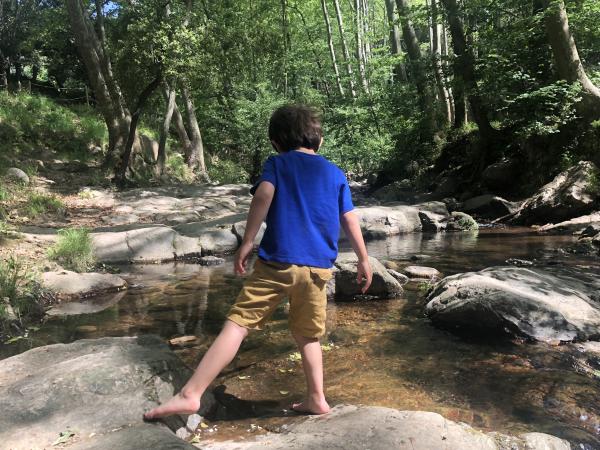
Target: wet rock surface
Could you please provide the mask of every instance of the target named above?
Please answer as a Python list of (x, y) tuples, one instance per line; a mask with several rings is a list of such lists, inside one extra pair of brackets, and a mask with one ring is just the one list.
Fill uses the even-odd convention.
[[(361, 294), (361, 287), (356, 283), (357, 273), (357, 257), (352, 253), (341, 253), (335, 263), (332, 280), (329, 281), (328, 288), (329, 296), (339, 300), (352, 300)], [(369, 260), (373, 271), (373, 281), (366, 295), (384, 299), (398, 297), (403, 291), (401, 283), (389, 273), (385, 266), (376, 259), (370, 256)]]
[(553, 343), (600, 338), (600, 280), (594, 274), (574, 269), (555, 268), (494, 267), (477, 272), (462, 273), (445, 278), (434, 287), (427, 300), (426, 313), (434, 323), (452, 329), (491, 331), (504, 331), (517, 336)]
[[(189, 448), (185, 446), (134, 446), (133, 431), (110, 435), (111, 431), (132, 426), (141, 431), (140, 440), (174, 442), (169, 435), (146, 427), (142, 428), (142, 413), (171, 397), (180, 388), (190, 375), (190, 371), (159, 337), (153, 336), (89, 339), (66, 344), (58, 344), (35, 348), (19, 355), (3, 360), (0, 366), (0, 407), (4, 413), (0, 417), (0, 441), (3, 447), (13, 449), (50, 448), (62, 432), (69, 430), (75, 434), (69, 442), (85, 440), (90, 442), (76, 448)], [(165, 422), (174, 430), (181, 425), (181, 418), (175, 417)], [(209, 394), (203, 398), (203, 409), (212, 407), (215, 403)]]
[(60, 297), (67, 298), (88, 297), (105, 293), (124, 289), (127, 285), (126, 281), (114, 274), (94, 273), (78, 273), (66, 270), (55, 272), (44, 272), (41, 277), (43, 287), (49, 289)]
[(314, 416), (299, 423), (291, 425), (283, 433), (270, 433), (246, 441), (199, 444), (199, 448), (210, 450), (224, 450), (295, 449), (316, 450), (327, 449), (362, 450), (366, 449), (379, 450), (432, 450), (436, 449), (453, 450), (511, 450), (517, 448), (526, 448), (530, 450), (570, 450), (571, 446), (568, 442), (553, 436), (540, 433), (531, 433), (516, 437), (494, 433), (486, 434), (475, 430), (467, 425), (453, 422), (436, 413), (419, 411), (401, 411), (389, 408), (364, 406), (340, 405), (324, 416)]

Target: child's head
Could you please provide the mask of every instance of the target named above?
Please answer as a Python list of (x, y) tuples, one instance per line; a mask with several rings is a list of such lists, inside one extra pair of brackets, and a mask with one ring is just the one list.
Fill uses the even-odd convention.
[(285, 152), (302, 147), (318, 151), (322, 140), (322, 129), (319, 114), (311, 108), (305, 105), (285, 105), (275, 110), (271, 117), (269, 125), (269, 138), (278, 151)]

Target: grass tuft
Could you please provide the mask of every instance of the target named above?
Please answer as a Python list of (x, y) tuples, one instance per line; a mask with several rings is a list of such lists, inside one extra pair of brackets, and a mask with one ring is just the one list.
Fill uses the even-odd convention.
[(48, 250), (48, 257), (56, 261), (65, 268), (77, 272), (85, 272), (91, 269), (95, 263), (95, 258), (93, 250), (92, 240), (88, 229), (83, 228), (59, 229), (57, 242)]
[(54, 196), (32, 192), (29, 195), (26, 202), (25, 209), (30, 216), (35, 217), (48, 213), (64, 213), (66, 208), (63, 202), (58, 198)]

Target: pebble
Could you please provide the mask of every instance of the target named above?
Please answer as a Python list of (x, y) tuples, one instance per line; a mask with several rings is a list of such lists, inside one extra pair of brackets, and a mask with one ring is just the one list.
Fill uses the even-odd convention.
[(197, 414), (193, 414), (188, 417), (187, 421), (186, 426), (189, 431), (193, 432), (195, 431), (202, 421), (202, 417)]

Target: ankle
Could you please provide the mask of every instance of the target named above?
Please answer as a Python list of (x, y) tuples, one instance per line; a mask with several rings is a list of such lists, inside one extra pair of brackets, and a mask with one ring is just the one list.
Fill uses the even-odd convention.
[(309, 393), (308, 396), (309, 399), (316, 402), (321, 402), (325, 401), (325, 396), (323, 392), (321, 391), (322, 392), (317, 392)]
[(183, 398), (187, 400), (194, 400), (199, 401), (201, 396), (202, 395), (188, 387), (183, 387), (179, 393), (179, 395)]

